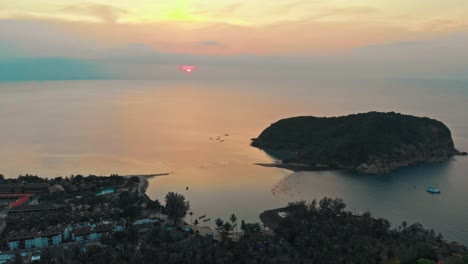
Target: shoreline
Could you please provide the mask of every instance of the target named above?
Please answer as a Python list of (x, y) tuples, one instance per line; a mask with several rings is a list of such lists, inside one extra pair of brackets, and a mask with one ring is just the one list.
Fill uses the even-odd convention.
[(277, 162), (279, 163), (254, 163), (254, 165), (265, 167), (277, 168), (286, 169), (294, 172), (307, 171), (332, 171), (347, 170), (345, 169), (333, 168), (326, 166), (320, 166), (308, 164), (294, 163), (283, 163)]
[(273, 231), (277, 229), (279, 225), (283, 218), (278, 214), (281, 212), (285, 212), (287, 211), (287, 207), (284, 207), (275, 209), (267, 210), (266, 210), (261, 213), (260, 213), (259, 217), (262, 223), (267, 227)]
[(466, 157), (465, 152), (461, 152), (450, 156), (437, 157), (433, 157), (430, 159), (416, 158), (412, 160), (403, 161), (381, 162), (376, 162), (368, 164), (364, 163), (356, 167), (332, 167), (325, 164), (287, 163), (280, 162), (268, 163), (252, 163), (255, 165), (265, 167), (286, 169), (294, 172), (307, 171), (348, 171), (360, 173), (366, 175), (383, 175), (391, 173), (399, 169), (412, 167), (423, 164), (432, 164), (450, 162), (457, 156)]
[(155, 174), (141, 174), (125, 175), (121, 175), (119, 176), (126, 177), (134, 177), (145, 178), (145, 179), (161, 176), (167, 176), (171, 174), (169, 173), (157, 173)]
[(156, 174), (150, 174), (130, 175), (122, 175), (122, 177), (129, 177), (127, 178), (133, 177), (137, 177), (141, 180), (140, 181), (138, 184), (137, 191), (140, 196), (144, 196), (147, 199), (151, 201), (153, 200), (146, 194), (146, 192), (149, 186), (149, 179), (151, 179), (155, 177), (164, 176), (170, 175), (170, 173), (158, 173)]

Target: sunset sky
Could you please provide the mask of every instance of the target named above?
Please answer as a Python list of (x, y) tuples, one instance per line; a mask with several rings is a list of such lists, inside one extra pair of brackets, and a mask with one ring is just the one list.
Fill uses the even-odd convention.
[(104, 64), (115, 66), (114, 73), (132, 72), (131, 66), (127, 69), (124, 63), (178, 64), (181, 57), (201, 62), (209, 61), (219, 63), (225, 60), (245, 62), (251, 60), (257, 62), (257, 55), (267, 64), (270, 57), (279, 57), (293, 64), (306, 61), (333, 63), (375, 57), (382, 63), (399, 58), (406, 60), (414, 56), (414, 60), (432, 60), (450, 64), (443, 69), (451, 74), (466, 74), (466, 64), (462, 60), (468, 55), (468, 15), (468, 0), (458, 0), (277, 0), (269, 1), (251, 0), (247, 1), (237, 0), (122, 0), (106, 1), (48, 0), (0, 0), (0, 59), (0, 70), (5, 60), (39, 58), (46, 64), (52, 59), (80, 60), (80, 68), (89, 63), (96, 67), (108, 69)]

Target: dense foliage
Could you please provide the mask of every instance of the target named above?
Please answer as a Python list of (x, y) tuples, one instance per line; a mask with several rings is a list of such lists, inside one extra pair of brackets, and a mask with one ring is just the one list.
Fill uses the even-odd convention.
[[(44, 254), (44, 263), (123, 263), (139, 264), (148, 263), (185, 264), (302, 264), (306, 263), (349, 264), (357, 263), (362, 264), (372, 263), (379, 264), (422, 264), (427, 263), (468, 264), (467, 249), (459, 244), (449, 244), (443, 240), (441, 236), (416, 224), (408, 227), (405, 222), (397, 229), (391, 229), (388, 220), (374, 218), (368, 213), (358, 215), (345, 211), (346, 207), (342, 200), (325, 198), (318, 202), (314, 201), (309, 204), (302, 202), (291, 203), (281, 211), (288, 213), (285, 218), (279, 217), (279, 225), (274, 233), (265, 231), (260, 224), (250, 224), (242, 221), (240, 227), (242, 234), (232, 233), (237, 227), (237, 218), (233, 213), (228, 220), (216, 219), (218, 237), (199, 235), (197, 230), (187, 231), (178, 224), (159, 222), (151, 226), (136, 227), (128, 225), (125, 232), (118, 233), (100, 243), (87, 245), (84, 251), (81, 246), (59, 254)], [(179, 195), (170, 195), (171, 199), (182, 201)]]
[(165, 212), (169, 218), (170, 219), (177, 223), (181, 221), (187, 214), (190, 209), (190, 202), (186, 201), (184, 196), (173, 192), (170, 192), (166, 195), (165, 200)]
[[(118, 232), (99, 242), (75, 244), (66, 250), (54, 246), (43, 250), (43, 263), (124, 263), (211, 264), (272, 264), (276, 263), (289, 264), (316, 263), (339, 264), (337, 263), (355, 264), (423, 264), (427, 263), (468, 264), (468, 251), (464, 246), (454, 243), (448, 243), (433, 231), (424, 229), (419, 223), (409, 226), (404, 222), (398, 229), (392, 229), (388, 220), (371, 217), (370, 212), (360, 215), (345, 211), (346, 207), (342, 200), (326, 198), (319, 201), (290, 203), (285, 209), (266, 211), (270, 221), (261, 220), (266, 224), (247, 224), (242, 220), (239, 228), (243, 231), (238, 234), (238, 218), (234, 213), (226, 220), (216, 219), (216, 234), (199, 235), (198, 219), (192, 222), (193, 212), (189, 213), (190, 205), (183, 195), (175, 193), (167, 193), (164, 207), (157, 201), (152, 201), (139, 193), (139, 179), (134, 177), (126, 178), (115, 175), (108, 177), (84, 177), (80, 175), (65, 178), (44, 179), (30, 175), (21, 176), (21, 182), (44, 182), (64, 185), (65, 191), (39, 195), (39, 202), (66, 203), (67, 209), (63, 212), (54, 214), (48, 213), (38, 214), (33, 217), (22, 217), (7, 226), (11, 230), (33, 229), (44, 230), (48, 227), (74, 222), (86, 222), (95, 219), (127, 220), (125, 232)], [(163, 212), (171, 221), (162, 220), (152, 225), (135, 226), (131, 224), (136, 218), (150, 215), (156, 212)], [(106, 186), (118, 186), (121, 190), (110, 195), (96, 196), (95, 192)], [(195, 230), (187, 230), (187, 224), (182, 221), (188, 214)], [(274, 232), (265, 232), (265, 226), (275, 222)], [(276, 213), (282, 211), (287, 214), (284, 218)]]
[(302, 262), (289, 255), (285, 246), (266, 246), (272, 244), (271, 237), (262, 234), (260, 224), (245, 224), (244, 234), (236, 241), (229, 239), (218, 241), (211, 238), (185, 232), (175, 228), (170, 231), (162, 226), (153, 226), (150, 231), (144, 232), (137, 230), (128, 230), (116, 239), (105, 241), (99, 246), (92, 246), (84, 253), (77, 250), (73, 257), (67, 259), (51, 258), (47, 259), (45, 263), (85, 263), (89, 264), (96, 263), (128, 263), (137, 264), (154, 263), (177, 264), (268, 264), (283, 263), (298, 264)]
[(268, 149), (281, 149), (290, 150), (291, 156), (284, 162), (297, 162), (313, 164), (325, 164), (336, 167), (355, 166), (368, 161), (372, 156), (397, 160), (409, 156), (421, 155), (430, 157), (434, 155), (447, 156), (456, 153), (449, 129), (442, 123), (436, 120), (394, 113), (387, 113), (372, 112), (339, 117), (324, 118), (316, 117), (297, 117), (280, 120), (262, 132), (258, 138), (253, 140), (252, 146)]
[(341, 199), (324, 198), (318, 202), (314, 200), (312, 203), (298, 202), (290, 204), (286, 210), (288, 214), (280, 223), (276, 231), (281, 236), (294, 245), (303, 259), (307, 260), (307, 263), (326, 263), (330, 264), (347, 263), (351, 264), (382, 263), (417, 263), (426, 263), (424, 259), (431, 261), (445, 260), (445, 263), (462, 263), (461, 256), (468, 254), (466, 248), (452, 246), (444, 241), (440, 234), (436, 235), (434, 231), (425, 229), (419, 224), (408, 226), (405, 222), (397, 229), (391, 229), (388, 220), (371, 217), (370, 213), (358, 215), (345, 211), (345, 205)]

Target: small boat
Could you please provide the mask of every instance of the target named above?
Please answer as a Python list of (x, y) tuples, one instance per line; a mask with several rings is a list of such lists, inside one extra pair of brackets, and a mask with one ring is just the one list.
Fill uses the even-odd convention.
[(205, 215), (203, 215), (198, 218), (201, 219), (205, 217)]
[(428, 192), (432, 194), (439, 194), (442, 192), (438, 189), (433, 187), (429, 187), (425, 190)]
[(206, 219), (202, 222), (207, 222), (211, 220), (209, 217), (208, 219)]

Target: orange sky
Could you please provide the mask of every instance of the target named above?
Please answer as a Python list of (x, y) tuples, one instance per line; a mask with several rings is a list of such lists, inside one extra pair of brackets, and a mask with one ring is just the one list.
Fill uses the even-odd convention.
[(468, 1), (454, 0), (441, 1), (437, 0), (355, 0), (351, 1), (337, 0), (314, 1), (308, 0), (245, 1), (227, 0), (174, 0), (170, 1), (146, 0), (135, 1), (125, 0), (116, 0), (110, 5), (103, 1), (91, 0), (86, 2), (75, 0), (46, 0), (42, 1), (30, 0), (16, 1), (0, 0), (0, 18), (6, 20), (26, 20), (50, 22), (79, 38), (95, 42), (106, 47), (118, 47), (133, 43), (144, 44), (156, 50), (167, 52), (206, 54), (270, 54), (339, 53), (371, 45), (431, 38), (468, 29), (468, 18), (464, 11), (468, 10)]

